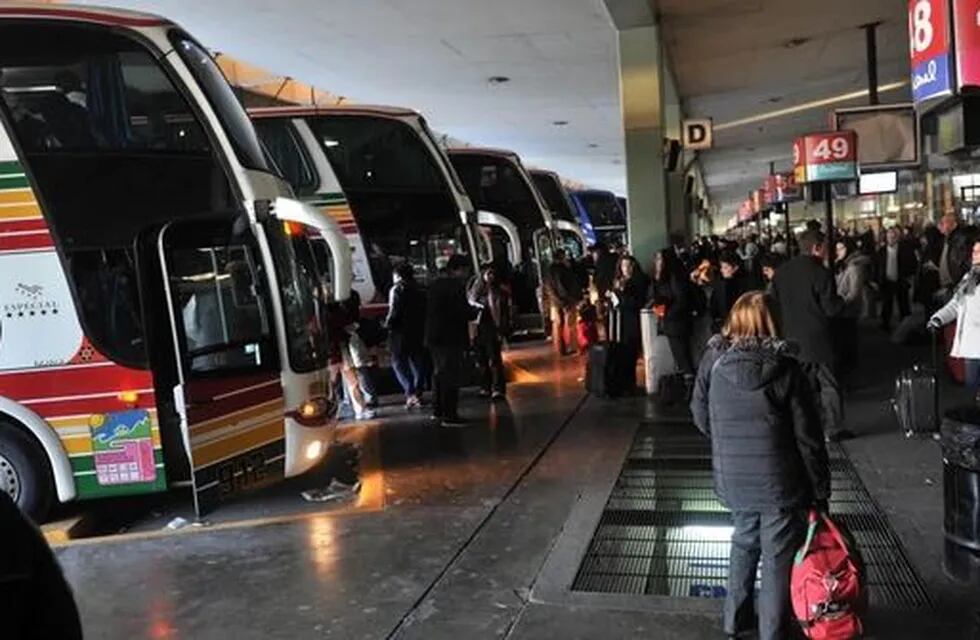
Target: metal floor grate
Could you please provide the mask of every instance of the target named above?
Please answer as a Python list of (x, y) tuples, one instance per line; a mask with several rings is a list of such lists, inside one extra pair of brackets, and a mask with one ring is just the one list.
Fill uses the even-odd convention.
[[(710, 598), (724, 598), (732, 527), (727, 511), (714, 494), (709, 442), (699, 435), (691, 435), (694, 426), (645, 424), (640, 428), (572, 586), (572, 591)], [(841, 446), (830, 445), (832, 480), (831, 513), (852, 531), (867, 566), (867, 582), (871, 605), (888, 608), (932, 608), (932, 604), (925, 587), (908, 560), (896, 535), (867, 491)]]

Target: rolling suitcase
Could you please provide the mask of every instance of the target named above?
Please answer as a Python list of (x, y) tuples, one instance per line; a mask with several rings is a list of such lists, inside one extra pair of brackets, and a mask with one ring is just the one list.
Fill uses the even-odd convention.
[(600, 397), (617, 397), (630, 392), (635, 388), (635, 358), (630, 357), (629, 349), (619, 341), (621, 332), (618, 312), (614, 311), (609, 315), (608, 330), (609, 340), (589, 347), (586, 374), (586, 391)]
[(932, 366), (928, 367), (917, 364), (900, 372), (895, 383), (895, 396), (892, 402), (899, 426), (907, 437), (923, 434), (936, 434), (940, 427), (938, 373), (938, 335), (933, 331), (932, 350)]

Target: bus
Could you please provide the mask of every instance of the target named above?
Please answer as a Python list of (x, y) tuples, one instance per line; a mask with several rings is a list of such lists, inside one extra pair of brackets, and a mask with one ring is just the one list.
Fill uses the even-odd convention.
[(612, 192), (600, 190), (575, 190), (570, 195), (575, 206), (583, 229), (590, 242), (594, 243), (599, 241), (611, 245), (627, 246), (628, 242), (628, 230), (625, 212), (621, 209), (616, 196)]
[[(512, 255), (511, 273), (507, 275), (512, 287), (513, 313), (516, 332), (542, 332), (547, 330), (547, 310), (545, 305), (543, 283), (550, 266), (556, 245), (555, 226), (548, 209), (532, 182), (518, 155), (510, 151), (480, 148), (450, 148), (447, 153), (467, 192), (479, 211), (490, 213), (505, 218), (516, 231), (516, 238), (503, 226), (487, 227), (492, 243), (492, 251), (495, 256)], [(491, 217), (481, 215), (481, 221)]]
[(300, 198), (310, 203), (342, 226), (353, 249), (354, 283), (368, 315), (384, 312), (395, 265), (410, 262), (422, 286), (432, 280), (454, 253), (470, 255), (474, 271), (479, 261), (489, 259), (488, 249), (480, 240), (477, 218), (455, 172), (443, 156), (422, 115), (412, 110), (396, 107), (360, 106), (276, 107), (250, 109), (250, 115), (264, 145)]
[[(338, 300), (350, 295), (350, 250), (338, 226), (291, 197), (288, 185), (271, 170), (250, 121), (207, 51), (177, 25), (156, 16), (116, 10), (47, 5), (5, 5), (0, 10), (0, 488), (36, 519), (42, 519), (52, 502), (160, 492), (174, 486), (190, 487), (198, 516), (240, 491), (307, 471), (322, 459), (333, 437), (334, 405), (327, 386), (327, 333), (323, 311), (329, 295)], [(331, 252), (315, 253), (310, 238), (325, 238)]]
[(555, 223), (559, 246), (574, 260), (578, 260), (584, 257), (589, 245), (588, 239), (582, 229), (570, 198), (558, 174), (551, 171), (533, 169), (529, 172), (536, 188), (550, 211)]

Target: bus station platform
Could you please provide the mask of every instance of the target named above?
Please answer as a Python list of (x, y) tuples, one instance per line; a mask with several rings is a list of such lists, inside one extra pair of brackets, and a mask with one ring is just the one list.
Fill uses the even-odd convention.
[[(667, 638), (721, 638), (720, 617), (730, 526), (711, 488), (709, 448), (681, 407), (662, 412), (647, 398), (599, 399), (584, 394), (582, 361), (556, 357), (541, 342), (516, 346), (506, 355), (513, 379), (505, 405), (466, 394), (461, 412), (472, 423), (464, 429), (435, 428), (422, 414), (406, 414), (398, 403), (383, 407), (378, 420), (345, 427), (341, 438), (360, 453), (356, 468), (362, 487), (356, 498), (336, 503), (306, 503), (299, 493), (327, 480), (327, 471), (240, 498), (219, 508), (204, 526), (165, 527), (186, 508), (176, 494), (150, 507), (112, 501), (97, 507), (114, 515), (110, 525), (93, 526), (91, 536), (52, 543), (76, 593), (87, 635), (94, 638)], [(859, 437), (831, 448), (834, 494), (830, 509), (854, 531), (868, 564), (870, 599), (868, 638), (980, 638), (980, 593), (949, 578), (943, 570), (941, 458), (935, 441), (907, 439), (897, 430), (889, 403), (895, 373), (907, 363), (926, 358), (925, 348), (894, 346), (867, 327), (859, 375), (848, 400), (847, 424)], [(945, 384), (944, 407), (963, 400), (961, 390)], [(328, 473), (341, 473), (349, 458)]]

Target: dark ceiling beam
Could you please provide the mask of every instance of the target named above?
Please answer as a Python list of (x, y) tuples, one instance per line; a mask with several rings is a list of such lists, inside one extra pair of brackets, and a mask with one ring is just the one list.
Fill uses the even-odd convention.
[(603, 0), (615, 27), (620, 31), (639, 27), (650, 26), (656, 24), (656, 17), (651, 0)]

